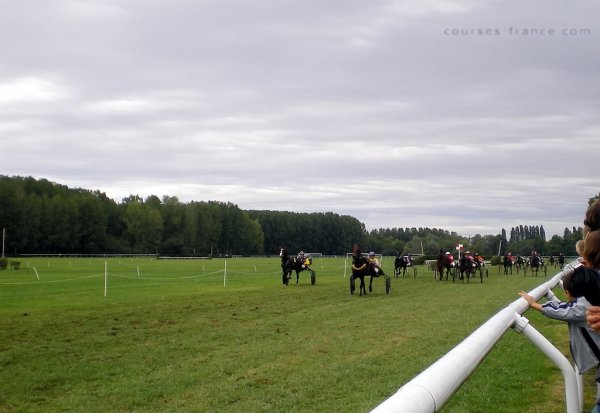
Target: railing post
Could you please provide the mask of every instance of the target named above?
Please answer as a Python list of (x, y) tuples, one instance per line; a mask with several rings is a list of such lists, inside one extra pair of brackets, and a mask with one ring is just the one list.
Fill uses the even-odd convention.
[(528, 319), (517, 313), (515, 315), (515, 322), (513, 329), (527, 337), (548, 357), (559, 367), (563, 374), (565, 385), (565, 394), (567, 413), (581, 413), (580, 402), (580, 390), (577, 371), (573, 367), (564, 355), (530, 324)]
[[(581, 378), (568, 361), (555, 347), (529, 324), (524, 317), (522, 321), (514, 318), (516, 313), (518, 317), (530, 308), (525, 299), (519, 298), (492, 317), (458, 345), (402, 387), (394, 394), (377, 406), (372, 412), (381, 413), (432, 413), (440, 410), (448, 400), (479, 365), (495, 345), (509, 329), (514, 328), (526, 335), (549, 357), (559, 366), (565, 376), (567, 413), (580, 413), (579, 409), (582, 404), (582, 383)], [(556, 299), (551, 289), (560, 284), (563, 276), (573, 270), (570, 262), (564, 269), (549, 280), (528, 293), (537, 300), (545, 294), (550, 299)]]

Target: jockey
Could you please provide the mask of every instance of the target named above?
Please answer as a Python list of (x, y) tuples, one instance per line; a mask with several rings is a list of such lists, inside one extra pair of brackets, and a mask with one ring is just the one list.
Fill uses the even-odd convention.
[(540, 258), (536, 250), (532, 251), (532, 254), (530, 258), (530, 262), (531, 266), (536, 267), (540, 265)]
[(478, 265), (483, 266), (484, 264), (484, 258), (480, 255), (477, 253), (475, 253), (475, 261)]
[(379, 275), (381, 272), (381, 275), (385, 275), (382, 270), (380, 262), (373, 251), (370, 251), (368, 255), (368, 260), (376, 275)]
[(300, 251), (297, 256), (296, 259), (296, 261), (301, 263), (302, 264), (302, 268), (306, 267), (305, 266), (306, 259), (303, 251)]

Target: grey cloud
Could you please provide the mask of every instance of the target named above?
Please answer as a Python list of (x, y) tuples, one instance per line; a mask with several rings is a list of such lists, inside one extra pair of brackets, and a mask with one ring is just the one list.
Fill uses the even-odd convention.
[[(574, 2), (567, 7), (558, 2), (486, 2), (434, 0), (419, 2), (352, 1), (343, 3), (315, 1), (219, 1), (150, 3), (114, 1), (65, 2), (23, 2), (6, 0), (0, 14), (0, 149), (1, 173), (43, 177), (73, 186), (99, 189), (118, 200), (132, 193), (178, 196), (182, 200), (215, 199), (237, 203), (241, 208), (332, 211), (356, 216), (370, 228), (428, 226), (464, 232), (480, 230), (491, 234), (515, 224), (546, 224), (560, 234), (565, 226), (579, 226), (586, 200), (600, 191), (600, 181), (591, 154), (600, 153), (599, 82), (596, 74), (600, 28), (595, 18), (600, 7), (593, 2)], [(523, 29), (555, 29), (553, 36), (524, 36)], [(563, 35), (564, 28), (591, 30)]]

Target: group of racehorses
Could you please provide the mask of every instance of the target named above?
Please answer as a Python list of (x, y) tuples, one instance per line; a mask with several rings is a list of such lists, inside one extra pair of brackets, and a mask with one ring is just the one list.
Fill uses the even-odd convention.
[[(525, 258), (520, 255), (514, 256), (510, 253), (508, 253), (502, 257), (502, 265), (504, 269), (504, 274), (509, 275), (513, 273), (513, 268), (514, 266), (518, 274), (522, 268), (526, 276), (529, 267), (533, 275), (538, 276), (538, 271), (543, 270), (546, 274), (546, 265), (543, 258), (534, 251), (529, 257)], [(560, 254), (557, 261), (561, 269), (564, 267), (565, 261), (564, 255)], [(554, 257), (550, 257), (550, 263), (554, 265)]]
[[(440, 249), (434, 268), (435, 277), (440, 280), (448, 279), (450, 274), (454, 277), (458, 275), (459, 280), (468, 280), (473, 277), (475, 272), (479, 271), (483, 281), (483, 259), (477, 259), (468, 254), (459, 254), (459, 258), (456, 262), (449, 253), (444, 254)], [(361, 251), (360, 246), (354, 244), (352, 251), (352, 273), (350, 279), (350, 293), (354, 294), (356, 288), (355, 283), (359, 280), (359, 296), (367, 293), (366, 288), (365, 277), (370, 277), (369, 286), (369, 292), (373, 292), (373, 279), (381, 276), (385, 276), (386, 293), (391, 292), (391, 280), (381, 269), (374, 266), (371, 261)], [(310, 268), (310, 259), (306, 260), (290, 256), (286, 248), (281, 248), (280, 252), (283, 284), (288, 285), (294, 271), (296, 272), (296, 285), (299, 281), (300, 273), (304, 271), (310, 271), (311, 285), (316, 283), (316, 272)], [(512, 273), (512, 265), (516, 266), (518, 271), (520, 266), (529, 266), (536, 276), (539, 268), (544, 268), (544, 261), (539, 255), (534, 254), (527, 260), (522, 261), (507, 254), (503, 259), (505, 274)], [(394, 263), (394, 274), (397, 278), (401, 272), (404, 277), (407, 267), (412, 266), (412, 258), (408, 255), (397, 254)], [(564, 257), (561, 264), (559, 256), (559, 263), (564, 266)]]
[(453, 257), (448, 253), (444, 253), (440, 250), (435, 263), (434, 271), (436, 276), (440, 281), (444, 279), (444, 273), (446, 281), (451, 273), (454, 279), (457, 274), (460, 281), (467, 279), (467, 283), (474, 276), (475, 272), (479, 271), (482, 279), (483, 277), (484, 264), (483, 259), (479, 259), (472, 257), (469, 253), (461, 254), (460, 253), (458, 261), (454, 261)]
[[(373, 292), (373, 278), (384, 277), (386, 293), (389, 294), (391, 290), (391, 280), (380, 267), (376, 267), (362, 252), (358, 245), (354, 245), (352, 252), (352, 273), (350, 277), (350, 293), (354, 294), (356, 287), (356, 280), (359, 280), (359, 295), (366, 294), (366, 288), (365, 277), (370, 277), (369, 286), (369, 292)], [(296, 284), (299, 284), (300, 273), (308, 270), (311, 274), (311, 284), (315, 285), (316, 275), (315, 271), (310, 268), (310, 261), (305, 261), (296, 257), (291, 257), (286, 248), (282, 247), (280, 250), (282, 273), (282, 281), (284, 285), (288, 285), (294, 271), (296, 272)], [(406, 273), (406, 268), (412, 265), (412, 257), (397, 255), (395, 262), (395, 267), (394, 272), (397, 277), (401, 272)]]

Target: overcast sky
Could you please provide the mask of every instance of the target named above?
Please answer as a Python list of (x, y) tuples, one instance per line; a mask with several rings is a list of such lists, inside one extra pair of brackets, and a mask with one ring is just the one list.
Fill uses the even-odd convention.
[(181, 202), (214, 200), (234, 203), (241, 208), (313, 212), (329, 211), (358, 218), (367, 228), (420, 227), (441, 228), (464, 235), (494, 234), (517, 225), (543, 225), (547, 235), (562, 234), (565, 227), (581, 226), (588, 199), (600, 192), (600, 2), (593, 0), (471, 1), (429, 0), (407, 1), (214, 0), (115, 1), (0, 0), (0, 174), (45, 178), (61, 184), (104, 192), (118, 202), (130, 195), (177, 196)]

